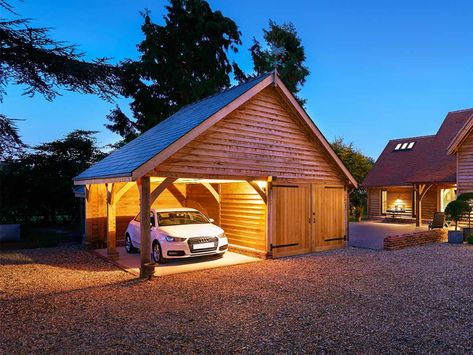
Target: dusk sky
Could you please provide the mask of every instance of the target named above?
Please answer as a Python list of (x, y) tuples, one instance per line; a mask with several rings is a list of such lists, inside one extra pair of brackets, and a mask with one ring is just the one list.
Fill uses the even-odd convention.
[[(237, 55), (231, 55), (247, 73), (253, 68), (248, 50), (254, 36), (261, 38), (262, 28), (267, 27), (270, 18), (279, 23), (289, 21), (293, 22), (306, 49), (307, 63), (311, 73), (300, 95), (307, 99), (307, 112), (330, 141), (339, 136), (351, 141), (366, 154), (377, 158), (388, 139), (435, 133), (448, 111), (473, 107), (473, 0), (346, 0), (302, 1), (248, 0), (230, 1), (210, 1), (211, 7), (234, 20), (242, 33), (243, 43)], [(10, 0), (22, 17), (34, 18), (33, 25), (52, 27), (51, 34), (54, 39), (68, 41), (87, 54), (87, 58), (112, 57), (112, 63), (127, 58), (137, 58), (136, 44), (142, 40), (140, 11), (149, 8), (153, 21), (161, 23), (167, 1), (97, 0), (92, 1)], [(50, 103), (39, 95), (32, 99), (21, 95), (23, 87), (9, 86), (0, 112), (14, 118), (25, 119), (18, 123), (24, 142), (31, 145), (60, 138), (74, 129), (97, 130), (99, 142), (103, 146), (119, 139), (104, 127), (105, 117), (115, 104), (104, 101), (95, 96), (67, 92)], [(129, 112), (126, 99), (116, 99), (125, 112)], [(2, 8), (0, 17), (12, 18)]]

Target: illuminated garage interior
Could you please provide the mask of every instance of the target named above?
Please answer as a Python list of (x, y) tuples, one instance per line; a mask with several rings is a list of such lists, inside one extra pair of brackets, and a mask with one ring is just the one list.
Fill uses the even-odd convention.
[[(186, 207), (195, 208), (214, 220), (216, 224), (224, 229), (231, 245), (231, 249), (261, 256), (266, 256), (266, 232), (265, 228), (266, 204), (261, 195), (265, 196), (267, 182), (263, 181), (250, 182), (238, 180), (192, 179), (178, 179), (150, 178), (150, 192), (151, 208), (165, 208)], [(95, 184), (90, 186), (87, 201), (87, 226), (86, 233), (88, 243), (98, 246), (107, 245), (107, 204), (106, 197), (107, 193), (105, 184)], [(127, 225), (140, 211), (140, 197), (138, 185), (133, 182), (127, 183), (114, 183), (115, 197), (111, 208), (115, 208), (116, 220), (116, 245), (123, 245)], [(112, 225), (109, 229), (114, 230)]]
[[(116, 245), (123, 242), (124, 232), (129, 221), (140, 212), (142, 221), (149, 217), (150, 208), (191, 207), (200, 210), (223, 228), (228, 237), (231, 250), (266, 257), (278, 257), (343, 247), (348, 237), (348, 195), (357, 183), (312, 121), (274, 71), (183, 108), (178, 112), (88, 169), (74, 179), (76, 185), (86, 185), (86, 237), (91, 244), (102, 242), (107, 245), (108, 257), (117, 259)], [(141, 277), (146, 277), (145, 265), (150, 263), (150, 225), (141, 223)]]

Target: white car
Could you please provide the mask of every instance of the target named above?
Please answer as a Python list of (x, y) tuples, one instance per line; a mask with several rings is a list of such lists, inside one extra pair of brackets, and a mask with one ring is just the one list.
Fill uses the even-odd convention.
[[(151, 245), (152, 257), (156, 263), (163, 263), (167, 259), (184, 258), (208, 255), (218, 255), (222, 256), (228, 248), (228, 240), (223, 230), (219, 227), (213, 224), (214, 220), (208, 218), (196, 209), (186, 208), (176, 208), (174, 209), (163, 209), (151, 210), (150, 222), (151, 224)], [(125, 248), (128, 253), (134, 253), (140, 246), (140, 213), (129, 223), (125, 237)]]

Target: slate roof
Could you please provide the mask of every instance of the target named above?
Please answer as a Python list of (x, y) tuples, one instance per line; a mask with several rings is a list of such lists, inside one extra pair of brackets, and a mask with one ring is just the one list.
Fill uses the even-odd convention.
[(79, 185), (77, 186), (73, 186), (73, 192), (75, 196), (75, 197), (84, 198), (85, 198), (85, 186), (83, 185)]
[(273, 73), (271, 72), (259, 76), (245, 83), (238, 85), (202, 100), (184, 107), (168, 118), (119, 149), (113, 152), (108, 156), (95, 164), (74, 178), (75, 181), (105, 178), (120, 177), (126, 177), (131, 176), (133, 171), (142, 165), (203, 122), (208, 118), (220, 110), (245, 93)]
[[(448, 155), (447, 149), (454, 138), (462, 128), (473, 113), (473, 109), (449, 112), (438, 131), (435, 135), (397, 139), (389, 141), (384, 150), (363, 182), (361, 186), (368, 187), (399, 186), (410, 185), (414, 183), (456, 183), (456, 156)], [(398, 143), (411, 142), (416, 142), (412, 150), (396, 151), (394, 149)]]

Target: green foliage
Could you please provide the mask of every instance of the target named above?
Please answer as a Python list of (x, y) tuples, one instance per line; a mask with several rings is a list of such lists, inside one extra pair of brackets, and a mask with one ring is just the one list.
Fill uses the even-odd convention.
[(374, 159), (370, 157), (365, 156), (360, 150), (354, 147), (353, 143), (346, 143), (343, 138), (337, 137), (331, 144), (332, 148), (348, 169), (357, 181), (358, 183), (362, 182), (372, 168), (374, 164)]
[(447, 206), (445, 209), (446, 217), (455, 222), (455, 230), (459, 229), (458, 228), (458, 223), (462, 217), (464, 215), (470, 213), (472, 209), (470, 205), (465, 201), (457, 199), (458, 200), (451, 201)]
[(10, 158), (15, 157), (22, 153), (25, 146), (21, 139), (14, 121), (4, 115), (0, 114), (0, 161)]
[(470, 205), (473, 204), (473, 192), (468, 192), (470, 193), (464, 193), (458, 196), (457, 199), (459, 200), (468, 202)]
[(472, 233), (468, 235), (466, 239), (466, 240), (469, 244), (473, 244), (473, 233)]
[[(457, 197), (458, 200), (464, 201), (468, 203), (472, 209), (473, 212), (473, 192), (467, 192), (469, 193), (464, 193)], [(468, 214), (468, 225), (471, 226), (471, 210)]]
[[(15, 18), (10, 20), (0, 17), (0, 104), (9, 84), (20, 85), (24, 87), (24, 95), (33, 96), (37, 93), (41, 94), (48, 100), (52, 100), (59, 94), (57, 89), (61, 88), (82, 93), (96, 94), (105, 99), (109, 100), (119, 92), (121, 82), (119, 78), (120, 73), (116, 67), (108, 64), (106, 58), (100, 58), (90, 62), (83, 60), (83, 53), (78, 52), (75, 46), (51, 39), (48, 28), (33, 28), (29, 19), (19, 18), (12, 5), (5, 0), (0, 0), (0, 8)], [(24, 147), (13, 120), (0, 113), (0, 159), (3, 160), (14, 157), (21, 153)]]
[[(304, 48), (293, 23), (286, 23), (279, 25), (270, 19), (269, 24), (269, 29), (263, 29), (264, 46), (254, 38), (252, 47), (250, 49), (254, 67), (254, 72), (258, 75), (277, 69), (282, 80), (287, 87), (296, 97), (303, 106), (306, 100), (299, 98), (298, 94), (308, 75), (309, 71), (305, 63), (306, 57)], [(239, 81), (243, 81), (248, 78), (234, 64), (235, 76)]]
[[(331, 144), (331, 145), (335, 152), (345, 165), (354, 177), (358, 183), (361, 183), (374, 165), (374, 160), (370, 157), (365, 156), (360, 150), (354, 147), (353, 143), (346, 143), (341, 137), (337, 137)], [(355, 189), (350, 196), (350, 202), (352, 213), (358, 217), (366, 209), (367, 201), (367, 193), (362, 189)]]
[(132, 99), (130, 107), (135, 120), (130, 119), (118, 108), (112, 111), (108, 117), (110, 123), (107, 127), (128, 140), (156, 125), (185, 105), (194, 102), (230, 86), (229, 75), (233, 68), (226, 54), (230, 51), (237, 52), (236, 46), (240, 44), (240, 33), (236, 24), (219, 11), (213, 11), (205, 0), (170, 0), (164, 20), (164, 26), (152, 22), (149, 12), (143, 13), (144, 21), (142, 28), (144, 39), (137, 47), (141, 55), (138, 61), (127, 61), (122, 63), (123, 95)]
[(119, 88), (118, 71), (114, 66), (107, 64), (106, 58), (99, 58), (92, 62), (82, 60), (83, 54), (78, 52), (75, 46), (56, 41), (49, 37), (49, 29), (31, 27), (29, 19), (15, 19), (10, 21), (0, 20), (0, 73), (0, 101), (5, 93), (5, 89), (10, 82), (17, 85), (25, 86), (24, 94), (32, 96), (36, 93), (43, 95), (46, 99), (51, 100), (58, 95), (58, 88), (62, 87), (76, 92), (96, 94), (104, 98), (109, 99), (115, 95)]
[(0, 167), (0, 223), (53, 224), (69, 222), (78, 215), (78, 202), (73, 193), (73, 185), (72, 178), (100, 159), (104, 158), (104, 153), (98, 149), (94, 136), (96, 132), (76, 130), (70, 133), (63, 139), (38, 145), (18, 158), (5, 161)]

